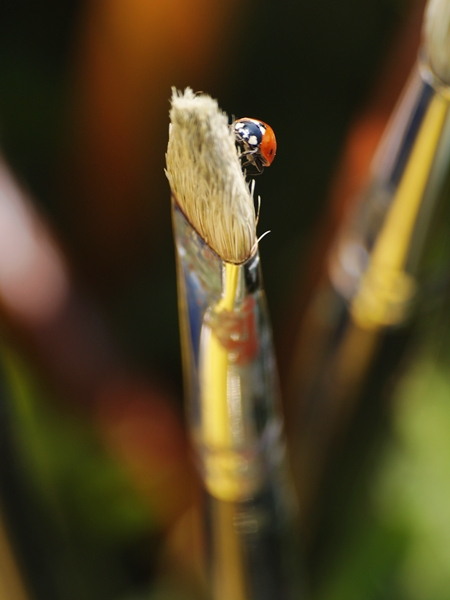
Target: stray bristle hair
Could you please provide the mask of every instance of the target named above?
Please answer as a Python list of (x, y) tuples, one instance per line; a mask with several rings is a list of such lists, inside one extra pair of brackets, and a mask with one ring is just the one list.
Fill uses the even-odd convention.
[(425, 42), (429, 63), (433, 71), (446, 85), (450, 85), (450, 4), (449, 0), (429, 0), (426, 10), (424, 26)]
[(174, 198), (191, 224), (208, 245), (225, 261), (238, 264), (243, 262), (251, 255), (256, 243), (255, 209), (252, 196), (244, 177), (234, 141), (234, 136), (228, 125), (228, 118), (218, 107), (217, 102), (207, 95), (202, 94), (196, 95), (188, 88), (183, 92), (173, 90), (170, 116), (171, 122), (168, 147), (166, 157), (167, 168), (166, 172)]

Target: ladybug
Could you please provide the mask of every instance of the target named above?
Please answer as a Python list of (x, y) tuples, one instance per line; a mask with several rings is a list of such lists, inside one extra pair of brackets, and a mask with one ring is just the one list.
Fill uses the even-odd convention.
[(242, 160), (242, 167), (253, 166), (258, 173), (262, 173), (264, 167), (270, 166), (276, 154), (277, 145), (275, 135), (273, 129), (265, 123), (256, 119), (248, 118), (242, 118), (235, 121), (231, 126), (235, 136), (236, 145), (240, 151), (240, 157)]

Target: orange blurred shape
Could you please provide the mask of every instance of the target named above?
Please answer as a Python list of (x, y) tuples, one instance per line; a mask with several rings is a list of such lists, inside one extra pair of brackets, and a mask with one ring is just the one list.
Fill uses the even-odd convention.
[(114, 271), (116, 283), (118, 273), (130, 272), (130, 260), (142, 258), (142, 248), (161, 233), (160, 222), (168, 205), (168, 189), (163, 175), (164, 157), (167, 140), (169, 99), (171, 86), (204, 85), (205, 79), (219, 78), (227, 38), (237, 1), (179, 0), (109, 0), (89, 3), (83, 20), (76, 69), (75, 103), (72, 122), (75, 147), (68, 166), (73, 196), (73, 212), (77, 233), (96, 267)]
[(104, 383), (96, 398), (96, 412), (98, 424), (108, 446), (126, 467), (132, 477), (137, 490), (146, 498), (160, 524), (168, 526), (193, 502), (193, 496), (189, 492), (195, 479), (182, 425), (173, 408), (170, 399), (152, 389), (148, 384), (134, 380), (115, 380)]

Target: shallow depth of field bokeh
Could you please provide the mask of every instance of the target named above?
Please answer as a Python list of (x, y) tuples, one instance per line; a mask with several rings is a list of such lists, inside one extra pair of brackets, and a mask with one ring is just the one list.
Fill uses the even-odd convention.
[[(366, 176), (370, 159), (416, 55), (423, 2), (409, 0), (314, 0), (310, 2), (139, 0), (39, 2), (4, 0), (0, 7), (0, 144), (3, 160), (0, 170), (0, 394), (0, 509), (0, 557), (14, 557), (3, 578), (12, 600), (21, 600), (23, 586), (32, 598), (50, 600), (186, 600), (202, 597), (201, 542), (197, 535), (199, 491), (184, 424), (175, 271), (168, 185), (163, 172), (171, 87), (189, 87), (211, 94), (231, 117), (258, 117), (274, 127), (279, 145), (275, 162), (256, 182), (262, 203), (259, 231), (272, 230), (260, 244), (263, 272), (279, 358), (282, 387), (286, 387), (295, 337), (307, 296), (337, 223)], [(332, 450), (323, 480), (302, 512), (304, 555), (298, 558), (312, 600), (447, 600), (450, 583), (450, 476), (450, 420), (449, 329), (445, 298), (417, 316), (405, 353), (384, 387), (351, 422)], [(438, 238), (436, 252), (445, 262), (450, 251)], [(289, 399), (285, 411), (296, 415)]]

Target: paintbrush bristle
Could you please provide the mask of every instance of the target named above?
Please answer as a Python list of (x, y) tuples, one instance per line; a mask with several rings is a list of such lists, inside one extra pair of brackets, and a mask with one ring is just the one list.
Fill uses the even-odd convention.
[(429, 0), (425, 14), (424, 33), (426, 49), (430, 66), (433, 71), (446, 85), (450, 85), (450, 4), (449, 0)]
[(188, 87), (183, 94), (173, 90), (172, 103), (170, 114), (171, 122), (168, 147), (166, 156), (167, 168), (166, 172), (174, 198), (191, 224), (208, 245), (225, 261), (239, 264), (246, 260), (251, 254), (255, 246), (256, 238), (255, 210), (252, 196), (243, 174), (234, 141), (234, 136), (229, 127), (227, 116), (219, 109), (216, 101), (204, 94), (196, 95)]

